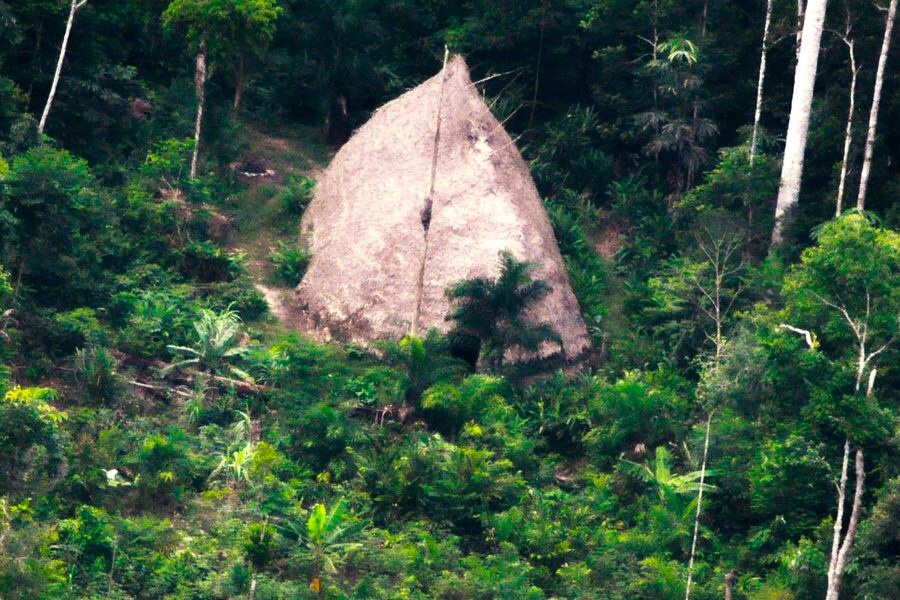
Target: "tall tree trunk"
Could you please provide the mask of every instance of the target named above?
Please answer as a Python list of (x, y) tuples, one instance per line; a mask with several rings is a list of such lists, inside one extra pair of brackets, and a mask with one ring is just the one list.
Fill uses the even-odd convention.
[(248, 600), (255, 600), (257, 587), (258, 587), (258, 578), (257, 573), (254, 572), (252, 578), (248, 596)]
[(841, 535), (843, 526), (844, 508), (848, 475), (849, 456), (850, 452), (849, 439), (844, 444), (843, 456), (840, 479), (838, 486), (838, 503), (833, 530), (833, 535), (830, 559), (827, 575), (828, 587), (831, 588), (831, 584), (840, 548)]
[[(848, 470), (849, 440), (845, 441), (841, 478), (838, 490), (838, 507), (835, 521), (830, 562), (827, 574), (827, 587), (826, 600), (838, 600), (843, 576), (858, 524), (864, 490), (865, 473), (863, 453), (861, 449), (856, 450), (855, 459), (856, 483), (850, 520), (845, 534), (842, 541), (841, 536)], [(866, 395), (869, 399), (873, 394), (877, 369), (873, 368), (869, 373)], [(856, 392), (860, 391), (860, 380), (857, 376)]]
[(703, 495), (705, 484), (706, 471), (710, 436), (711, 423), (713, 416), (712, 410), (707, 417), (703, 456), (701, 465), (700, 484), (698, 494), (691, 550), (689, 561), (686, 587), (685, 600), (689, 600), (691, 589), (693, 570), (695, 560)]
[(733, 600), (733, 594), (734, 586), (737, 580), (737, 577), (735, 573), (730, 571), (725, 574), (725, 587), (724, 600)]
[(827, 4), (827, 0), (810, 0), (806, 6), (800, 55), (795, 74), (791, 109), (786, 141), (781, 178), (771, 242), (772, 247), (779, 247), (783, 242), (784, 230), (787, 218), (798, 204), (815, 82), (820, 45)]
[(763, 101), (763, 94), (766, 70), (768, 46), (768, 38), (773, 12), (774, 0), (767, 0), (766, 14), (765, 17), (761, 51), (754, 118), (749, 155), (750, 164), (752, 165), (754, 161), (757, 147)]
[(803, 0), (797, 0), (797, 27), (795, 51), (795, 56), (798, 63), (799, 63), (800, 52), (802, 43), (804, 22), (805, 13), (805, 9)]
[(241, 109), (243, 96), (243, 90), (245, 86), (246, 78), (246, 63), (244, 55), (242, 54), (239, 56), (236, 73), (236, 82), (233, 103), (233, 107), (236, 113)]
[(861, 174), (857, 202), (857, 208), (862, 211), (865, 207), (865, 201), (873, 154), (881, 96), (884, 80), (884, 76), (897, 9), (897, 0), (891, 0), (888, 10), (881, 50), (878, 63), (867, 132), (863, 164)]
[(848, 166), (849, 154), (852, 141), (852, 133), (855, 110), (855, 96), (857, 77), (859, 69), (856, 63), (855, 54), (855, 42), (846, 35), (844, 40), (848, 47), (851, 70), (851, 81), (849, 93), (849, 103), (841, 168), (839, 186), (836, 201), (836, 206), (835, 217), (839, 216), (842, 212)]
[(58, 84), (65, 58), (68, 44), (75, 16), (77, 12), (88, 0), (71, 0), (70, 10), (64, 35), (52, 84), (38, 127), (38, 133), (43, 134), (46, 124), (56, 93)]
[(208, 43), (205, 35), (200, 44), (196, 60), (195, 81), (195, 85), (197, 100), (197, 109), (194, 134), (194, 147), (191, 161), (190, 174), (191, 179), (196, 178), (197, 174), (202, 128), (203, 117), (205, 108), (208, 52)]
[[(833, 558), (833, 568), (829, 568), (826, 600), (838, 600), (843, 576), (858, 525), (864, 490), (865, 473), (863, 451), (857, 448), (855, 455), (856, 482), (853, 502), (850, 519), (843, 540), (837, 553)], [(837, 523), (834, 531), (839, 535), (841, 524)], [(842, 509), (839, 509), (839, 515), (842, 515)]]

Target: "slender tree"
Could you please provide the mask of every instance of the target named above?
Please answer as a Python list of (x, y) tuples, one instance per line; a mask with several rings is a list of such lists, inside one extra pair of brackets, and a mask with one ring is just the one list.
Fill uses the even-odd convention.
[(202, 135), (203, 120), (206, 106), (206, 84), (210, 70), (210, 55), (220, 60), (238, 55), (238, 82), (233, 103), (236, 109), (240, 107), (245, 77), (245, 57), (271, 38), (274, 33), (274, 23), (281, 11), (274, 0), (172, 0), (163, 16), (164, 25), (170, 30), (180, 29), (185, 31), (187, 42), (196, 48), (195, 69), (195, 89), (197, 104), (194, 132), (194, 148), (191, 163), (190, 178), (196, 178)]
[[(855, 371), (854, 395), (860, 396), (864, 380), (868, 377), (866, 396), (872, 397), (876, 375), (875, 363), (898, 339), (897, 316), (900, 305), (900, 236), (891, 231), (875, 228), (862, 214), (851, 214), (826, 225), (820, 233), (818, 246), (805, 250), (800, 264), (786, 277), (783, 292), (787, 301), (786, 311), (817, 324), (818, 330), (832, 337), (828, 350), (839, 352), (837, 366), (850, 363)], [(863, 451), (858, 448), (855, 453), (856, 484), (849, 523), (842, 537), (851, 434), (848, 430), (838, 492), (838, 505), (835, 521), (826, 600), (837, 600), (846, 566), (856, 532), (863, 498), (865, 476)], [(809, 330), (784, 323), (783, 328), (803, 335), (811, 352), (820, 352), (817, 337)], [(849, 344), (835, 343), (848, 338), (853, 341)]]
[(749, 155), (749, 161), (752, 166), (756, 153), (761, 118), (765, 77), (766, 71), (769, 33), (773, 12), (774, 0), (767, 0), (766, 14), (765, 16), (759, 70), (753, 127)]
[(56, 93), (58, 84), (66, 54), (69, 41), (74, 20), (78, 10), (87, 4), (88, 0), (71, 0), (69, 14), (54, 76), (52, 82), (50, 91), (38, 126), (38, 130), (41, 134), (44, 132), (46, 124)]
[(780, 186), (775, 213), (775, 225), (773, 229), (771, 241), (773, 247), (779, 247), (783, 242), (785, 223), (790, 214), (798, 205), (813, 96), (818, 63), (818, 58), (827, 4), (827, 0), (810, 0), (806, 5), (799, 58), (795, 75), (792, 102), (784, 155)]
[(227, 20), (232, 49), (227, 53), (235, 55), (235, 90), (232, 104), (235, 110), (241, 110), (247, 80), (247, 62), (260, 54), (271, 41), (275, 32), (275, 23), (283, 11), (279, 6), (277, 0), (233, 0), (229, 6), (232, 13)]
[(190, 179), (196, 178), (198, 166), (206, 99), (206, 84), (209, 68), (209, 46), (210, 34), (214, 29), (215, 10), (219, 9), (207, 0), (173, 0), (163, 15), (164, 26), (171, 31), (182, 27), (186, 29), (188, 43), (194, 45), (196, 49), (194, 82), (197, 105), (193, 138), (194, 142), (190, 171)]
[(688, 571), (685, 594), (685, 600), (689, 600), (691, 591), (694, 565), (699, 534), (699, 529), (704, 487), (707, 474), (707, 466), (710, 434), (713, 412), (711, 411), (707, 417), (702, 460), (694, 523), (691, 548), (688, 567)]
[(855, 465), (856, 481), (850, 519), (845, 533), (842, 540), (841, 534), (848, 473), (848, 462), (850, 450), (849, 440), (845, 442), (840, 483), (838, 487), (838, 505), (834, 528), (831, 556), (827, 576), (827, 585), (826, 600), (838, 600), (843, 577), (852, 544), (858, 525), (864, 490), (865, 473), (864, 466), (864, 457), (861, 449), (857, 449), (855, 453)]
[(857, 79), (860, 67), (857, 65), (855, 53), (855, 40), (850, 36), (852, 25), (850, 15), (848, 10), (846, 30), (844, 34), (839, 34), (840, 39), (844, 42), (848, 49), (850, 63), (851, 79), (849, 93), (849, 103), (844, 142), (839, 184), (836, 200), (835, 216), (839, 216), (842, 211), (847, 176), (849, 167), (848, 162), (852, 142), (853, 126), (855, 111), (855, 100)]
[(891, 0), (888, 10), (873, 92), (872, 104), (870, 110), (863, 162), (857, 199), (857, 206), (858, 210), (864, 210), (867, 187), (871, 169), (881, 96), (884, 82), (884, 75), (891, 42), (891, 38), (897, 10), (897, 0)]
[(202, 126), (206, 101), (206, 84), (208, 73), (208, 43), (207, 36), (204, 35), (200, 42), (195, 62), (195, 92), (197, 99), (197, 106), (193, 138), (194, 142), (190, 168), (190, 178), (195, 179), (197, 175), (200, 146), (202, 130)]

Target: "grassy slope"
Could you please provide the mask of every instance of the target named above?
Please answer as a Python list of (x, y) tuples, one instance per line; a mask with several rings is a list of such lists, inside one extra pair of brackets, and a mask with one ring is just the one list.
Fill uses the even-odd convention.
[[(297, 220), (286, 218), (279, 205), (279, 196), (291, 175), (303, 175), (317, 180), (333, 151), (325, 145), (318, 129), (299, 125), (272, 127), (257, 123), (245, 123), (242, 129), (244, 147), (238, 162), (250, 160), (276, 173), (272, 177), (242, 178), (242, 191), (224, 207), (234, 220), (235, 230), (230, 240), (229, 250), (246, 252), (248, 271), (256, 287), (267, 299), (272, 315), (285, 321), (288, 317), (284, 305), (293, 291), (276, 278), (268, 256), (278, 242), (292, 243), (297, 239), (299, 224)], [(283, 328), (273, 323), (272, 329), (278, 330)]]

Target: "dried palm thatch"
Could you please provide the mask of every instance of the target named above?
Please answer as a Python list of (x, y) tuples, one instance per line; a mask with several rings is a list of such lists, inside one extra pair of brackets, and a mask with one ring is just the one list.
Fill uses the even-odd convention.
[(589, 348), (589, 337), (546, 214), (527, 167), (511, 138), (492, 114), (471, 81), (466, 63), (458, 55), (447, 63), (441, 73), (380, 108), (340, 150), (318, 183), (316, 194), (302, 220), (301, 238), (313, 253), (311, 264), (298, 289), (301, 329), (320, 339), (334, 338), (361, 343), (437, 328), (446, 332), (450, 324), (444, 320), (450, 306), (444, 290), (461, 279), (497, 276), (499, 252), (509, 250), (516, 258), (540, 265), (533, 275), (551, 285), (554, 290), (530, 311), (533, 320), (549, 322), (562, 337), (564, 358), (575, 360)]

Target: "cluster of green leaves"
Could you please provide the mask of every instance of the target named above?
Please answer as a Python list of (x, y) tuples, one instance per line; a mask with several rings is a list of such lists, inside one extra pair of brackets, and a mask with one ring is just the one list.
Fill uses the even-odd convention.
[(279, 242), (276, 249), (271, 252), (269, 258), (275, 269), (275, 273), (282, 282), (289, 286), (294, 287), (298, 285), (305, 274), (312, 256), (308, 251), (301, 248), (288, 245), (283, 242)]

